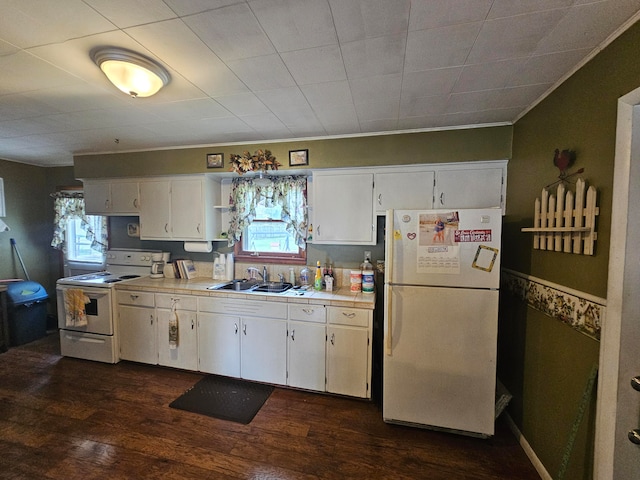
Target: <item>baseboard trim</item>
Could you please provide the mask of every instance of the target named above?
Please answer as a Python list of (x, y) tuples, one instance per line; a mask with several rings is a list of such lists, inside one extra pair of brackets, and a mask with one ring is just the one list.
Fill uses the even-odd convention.
[(546, 480), (553, 480), (552, 476), (548, 472), (532, 448), (506, 410), (503, 414), (504, 415), (508, 425), (514, 435), (518, 440), (525, 453), (540, 476), (541, 479)]

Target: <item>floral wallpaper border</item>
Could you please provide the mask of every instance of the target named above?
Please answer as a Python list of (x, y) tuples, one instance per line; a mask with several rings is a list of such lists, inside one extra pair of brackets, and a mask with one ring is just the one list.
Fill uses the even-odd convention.
[(567, 288), (524, 274), (506, 269), (502, 269), (501, 288), (517, 297), (531, 307), (563, 322), (582, 333), (599, 341), (602, 323), (605, 316), (606, 308), (604, 299), (597, 299), (586, 294)]

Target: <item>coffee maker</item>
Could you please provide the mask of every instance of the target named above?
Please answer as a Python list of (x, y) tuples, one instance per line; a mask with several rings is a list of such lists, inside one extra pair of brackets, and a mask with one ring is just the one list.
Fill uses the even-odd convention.
[(154, 253), (150, 256), (152, 261), (150, 278), (164, 278), (164, 268), (169, 259), (170, 253), (168, 252), (160, 252), (158, 253)]

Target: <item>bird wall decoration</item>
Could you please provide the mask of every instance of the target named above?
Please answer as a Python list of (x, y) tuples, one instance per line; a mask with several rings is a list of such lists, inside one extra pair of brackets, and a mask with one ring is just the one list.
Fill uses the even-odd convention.
[(575, 161), (576, 157), (575, 151), (567, 149), (560, 151), (559, 149), (555, 149), (553, 161), (554, 165), (560, 170), (560, 175), (558, 176), (558, 180), (546, 186), (545, 188), (551, 187), (559, 183), (569, 183), (569, 178), (584, 172), (584, 167), (572, 173), (568, 173), (568, 169), (572, 166)]

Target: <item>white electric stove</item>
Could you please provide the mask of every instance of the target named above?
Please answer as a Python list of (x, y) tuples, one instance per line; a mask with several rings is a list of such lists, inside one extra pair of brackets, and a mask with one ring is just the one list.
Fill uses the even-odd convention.
[[(61, 355), (65, 356), (112, 363), (119, 362), (117, 322), (115, 318), (116, 306), (116, 296), (112, 289), (118, 283), (149, 275), (152, 262), (151, 255), (160, 251), (142, 250), (112, 249), (107, 252), (105, 271), (62, 278), (57, 281), (57, 297), (58, 325), (60, 329)], [(71, 289), (80, 290), (90, 300), (85, 306), (87, 325), (77, 326), (68, 318), (65, 306), (65, 294)]]

